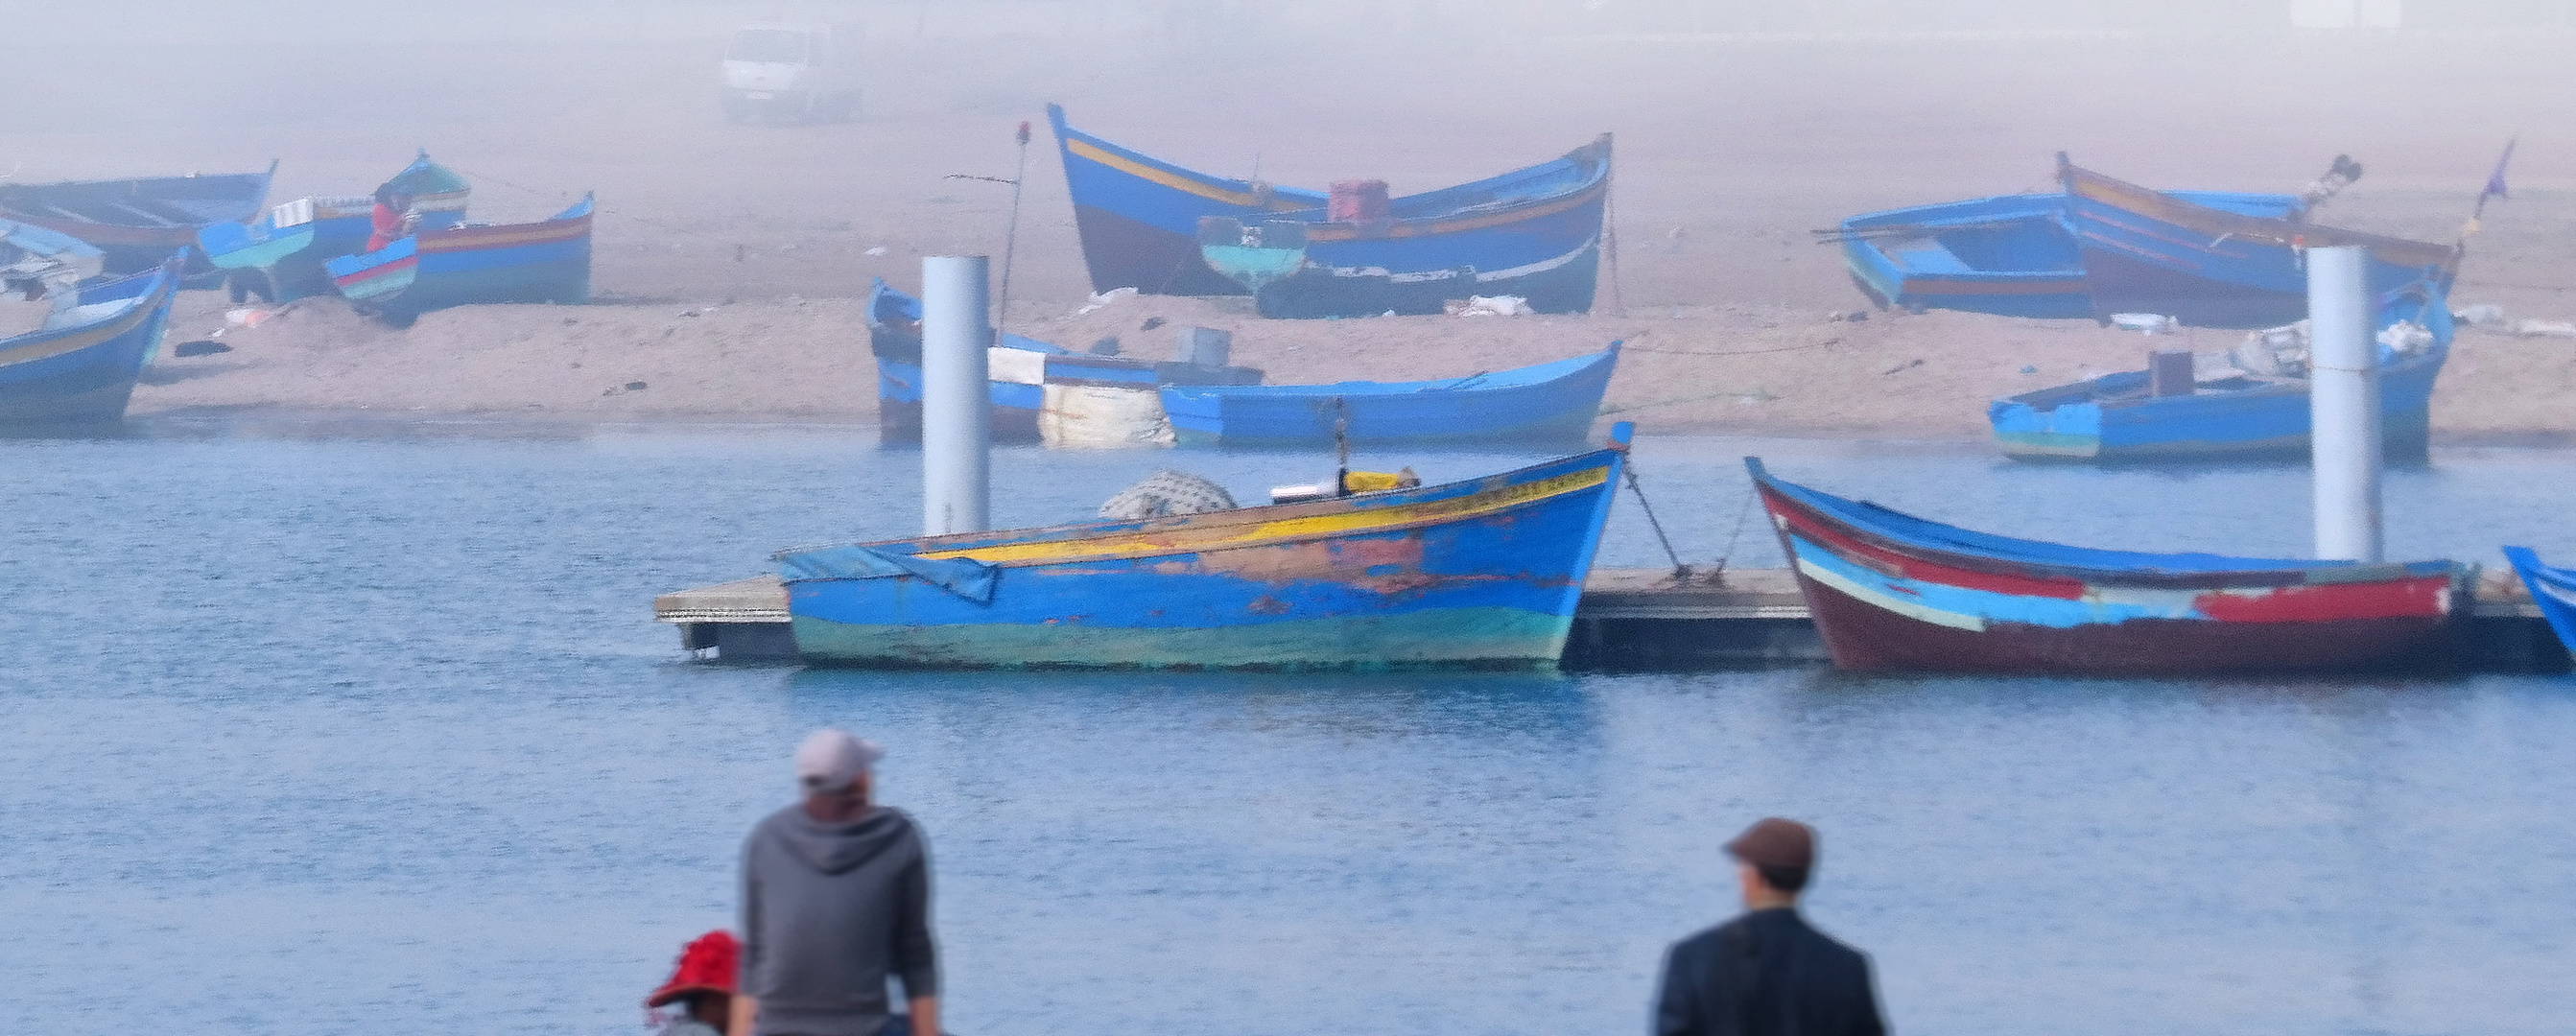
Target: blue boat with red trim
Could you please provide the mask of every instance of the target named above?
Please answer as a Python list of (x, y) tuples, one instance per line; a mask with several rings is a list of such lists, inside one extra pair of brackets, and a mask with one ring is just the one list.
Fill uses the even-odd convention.
[[(1356, 282), (1328, 287), (1377, 293), (1396, 303), (1366, 312), (1424, 311), (1416, 296), (1439, 295), (1426, 304), (1433, 313), (1444, 299), (1465, 297), (1474, 281), (1455, 281), (1460, 269), (1486, 275), (1486, 282), (1519, 278), (1522, 289), (1539, 292), (1552, 312), (1588, 308), (1607, 185), (1609, 150), (1607, 136), (1572, 156), (1476, 182), (1390, 200), (1384, 213), (1364, 213), (1355, 221), (1336, 220), (1328, 193), (1202, 173), (1149, 156), (1068, 126), (1061, 106), (1047, 107), (1071, 195), (1084, 256), (1095, 291), (1132, 287), (1146, 294), (1237, 295), (1252, 289), (1210, 267), (1202, 250), (1202, 221), (1215, 216), (1255, 226), (1272, 219), (1328, 225), (1308, 236), (1317, 270)], [(1309, 256), (1300, 250), (1292, 259), (1275, 254), (1242, 257), (1253, 264), (1289, 262), (1293, 272), (1307, 268)], [(1416, 277), (1451, 280), (1435, 288), (1408, 286)], [(1440, 240), (1418, 245), (1413, 240), (1437, 226)], [(1525, 293), (1492, 286), (1485, 294)], [(1275, 253), (1264, 238), (1255, 244)], [(1305, 289), (1291, 285), (1288, 298)]]
[[(2085, 266), (2065, 219), (2067, 197), (2060, 192), (1981, 198), (1868, 213), (1846, 219), (1834, 230), (1816, 232), (1823, 242), (1841, 245), (1852, 281), (1876, 306), (1918, 312), (1941, 309), (2043, 319), (2072, 319), (2096, 317)], [(2255, 216), (2282, 216), (2298, 208), (2299, 198), (2289, 195), (2179, 190), (2171, 195), (2203, 206)]]
[(141, 370), (156, 357), (166, 332), (169, 312), (186, 259), (175, 251), (155, 270), (55, 293), (50, 313), (39, 329), (0, 340), (0, 425), (46, 425), (112, 422), (121, 419)]
[[(1264, 372), (1253, 368), (1167, 362), (1076, 352), (1053, 344), (1006, 333), (989, 353), (991, 435), (994, 442), (1029, 443), (1042, 441), (1039, 421), (1047, 383), (1150, 390), (1162, 385), (1258, 385)], [(878, 376), (878, 409), (882, 442), (916, 442), (921, 437), (921, 335), (922, 303), (879, 278), (873, 280), (863, 311)]]
[(2576, 570), (2552, 567), (2542, 563), (2535, 551), (2527, 547), (2505, 546), (2502, 551), (2544, 618), (2567, 650), (2576, 653)]
[(1439, 380), (1264, 386), (1165, 386), (1161, 391), (1164, 409), (1179, 444), (1233, 446), (1330, 446), (1338, 433), (1351, 444), (1422, 444), (1442, 442), (1531, 443), (1582, 439), (1590, 429), (1616, 366), (1620, 345), (1615, 342), (1601, 352), (1521, 368)]
[(2074, 235), (2098, 320), (2116, 313), (2161, 313), (2193, 327), (2256, 329), (2288, 324), (2306, 318), (2306, 273), (2301, 257), (2307, 247), (2358, 246), (2369, 248), (2368, 285), (2373, 292), (2388, 293), (2425, 279), (2448, 289), (2461, 254), (2457, 247), (2311, 224), (2306, 207), (2275, 216), (2235, 211), (2128, 183), (2074, 165), (2060, 152), (2059, 175), (2067, 198), (2066, 220)]
[(519, 224), (466, 224), (420, 231), (376, 251), (326, 260), (323, 264), (339, 294), (361, 308), (396, 323), (406, 323), (422, 312), (468, 304), (517, 303), (582, 304), (588, 300), (594, 201), (587, 193), (578, 203), (546, 220)]
[(1046, 528), (974, 533), (784, 552), (779, 555), (797, 649), (808, 662), (874, 666), (1229, 668), (1380, 668), (1426, 666), (1546, 666), (1561, 654), (1623, 465), (1631, 426), (1615, 426), (1609, 447), (1460, 482), (1144, 520), (1096, 520)]
[(274, 160), (268, 169), (257, 173), (212, 174), (31, 184), (0, 182), (0, 216), (65, 233), (100, 248), (105, 253), (107, 273), (137, 273), (157, 269), (174, 250), (190, 253), (185, 274), (194, 278), (214, 272), (197, 245), (197, 231), (209, 225), (246, 222), (261, 214), (276, 166)]
[(1587, 313), (1594, 299), (1610, 177), (1613, 138), (1607, 134), (1559, 159), (1476, 182), (1389, 201), (1382, 181), (1336, 182), (1327, 207), (1261, 216), (1209, 216), (1199, 223), (1200, 251), (1205, 264), (1249, 290), (1261, 315), (1279, 319), (1441, 314), (1448, 303), (1477, 296), (1518, 296), (1538, 313)]
[[(330, 275), (323, 265), (326, 260), (363, 251), (371, 232), (372, 192), (363, 195), (306, 197), (279, 204), (253, 223), (215, 223), (197, 230), (196, 242), (214, 268), (226, 270), (237, 302), (253, 295), (276, 303), (336, 292)], [(442, 230), (463, 224), (471, 186), (462, 176), (430, 160), (424, 149), (414, 161), (382, 184), (411, 199), (405, 214), (416, 230)]]
[(2449, 624), (2461, 569), (2449, 561), (2383, 563), (2102, 550), (1991, 535), (1918, 518), (1874, 504), (1842, 498), (1772, 477), (1757, 458), (1745, 459), (1821, 637), (1839, 669), (2045, 674), (2161, 674), (2352, 671), (2439, 668), (2453, 658)]

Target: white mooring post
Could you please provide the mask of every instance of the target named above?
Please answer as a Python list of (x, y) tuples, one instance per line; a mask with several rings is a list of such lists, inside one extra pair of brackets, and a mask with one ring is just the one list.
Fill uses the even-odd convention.
[(925, 536), (988, 530), (990, 397), (987, 351), (993, 341), (988, 305), (989, 263), (988, 257), (942, 257), (923, 259), (922, 386), (922, 450)]
[(2312, 453), (2316, 553), (2319, 558), (2379, 562), (2384, 560), (2381, 502), (2382, 428), (2379, 416), (2380, 375), (2366, 277), (2368, 249), (2356, 246), (2310, 248), (2306, 253), (2309, 304)]

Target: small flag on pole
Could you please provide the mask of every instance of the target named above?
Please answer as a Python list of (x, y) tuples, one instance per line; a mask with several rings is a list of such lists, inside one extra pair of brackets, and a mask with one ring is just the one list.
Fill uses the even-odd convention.
[(2472, 226), (2478, 216), (2482, 215), (2487, 199), (2493, 197), (2509, 198), (2506, 176), (2507, 167), (2519, 138), (2509, 141), (2480, 194), (2473, 209)]

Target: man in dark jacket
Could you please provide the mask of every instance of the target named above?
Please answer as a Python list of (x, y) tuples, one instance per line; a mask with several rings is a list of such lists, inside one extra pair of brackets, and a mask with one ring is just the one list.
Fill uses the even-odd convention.
[(1885, 1030), (1877, 1007), (1867, 957), (1808, 926), (1795, 908), (1815, 863), (1815, 835), (1806, 825), (1771, 817), (1758, 822), (1724, 847), (1737, 862), (1746, 914), (1681, 941), (1670, 949), (1656, 1011), (1654, 1036), (1881, 1036)]
[[(935, 948), (928, 920), (929, 879), (926, 849), (919, 831), (905, 813), (871, 803), (872, 767), (883, 753), (876, 746), (837, 729), (823, 729), (807, 739), (794, 759), (804, 800), (762, 819), (746, 841), (743, 866), (743, 928), (740, 981), (730, 1033), (748, 1036), (939, 1036)], [(887, 995), (887, 977), (902, 980), (909, 1014), (892, 1013)]]

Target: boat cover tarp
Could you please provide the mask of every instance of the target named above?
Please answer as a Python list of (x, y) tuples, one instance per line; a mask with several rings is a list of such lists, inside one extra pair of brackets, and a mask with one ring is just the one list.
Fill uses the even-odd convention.
[(821, 579), (868, 579), (910, 576), (919, 578), (973, 603), (987, 603), (992, 599), (998, 566), (969, 558), (932, 559), (856, 545), (846, 545), (781, 553), (779, 557), (784, 580)]

